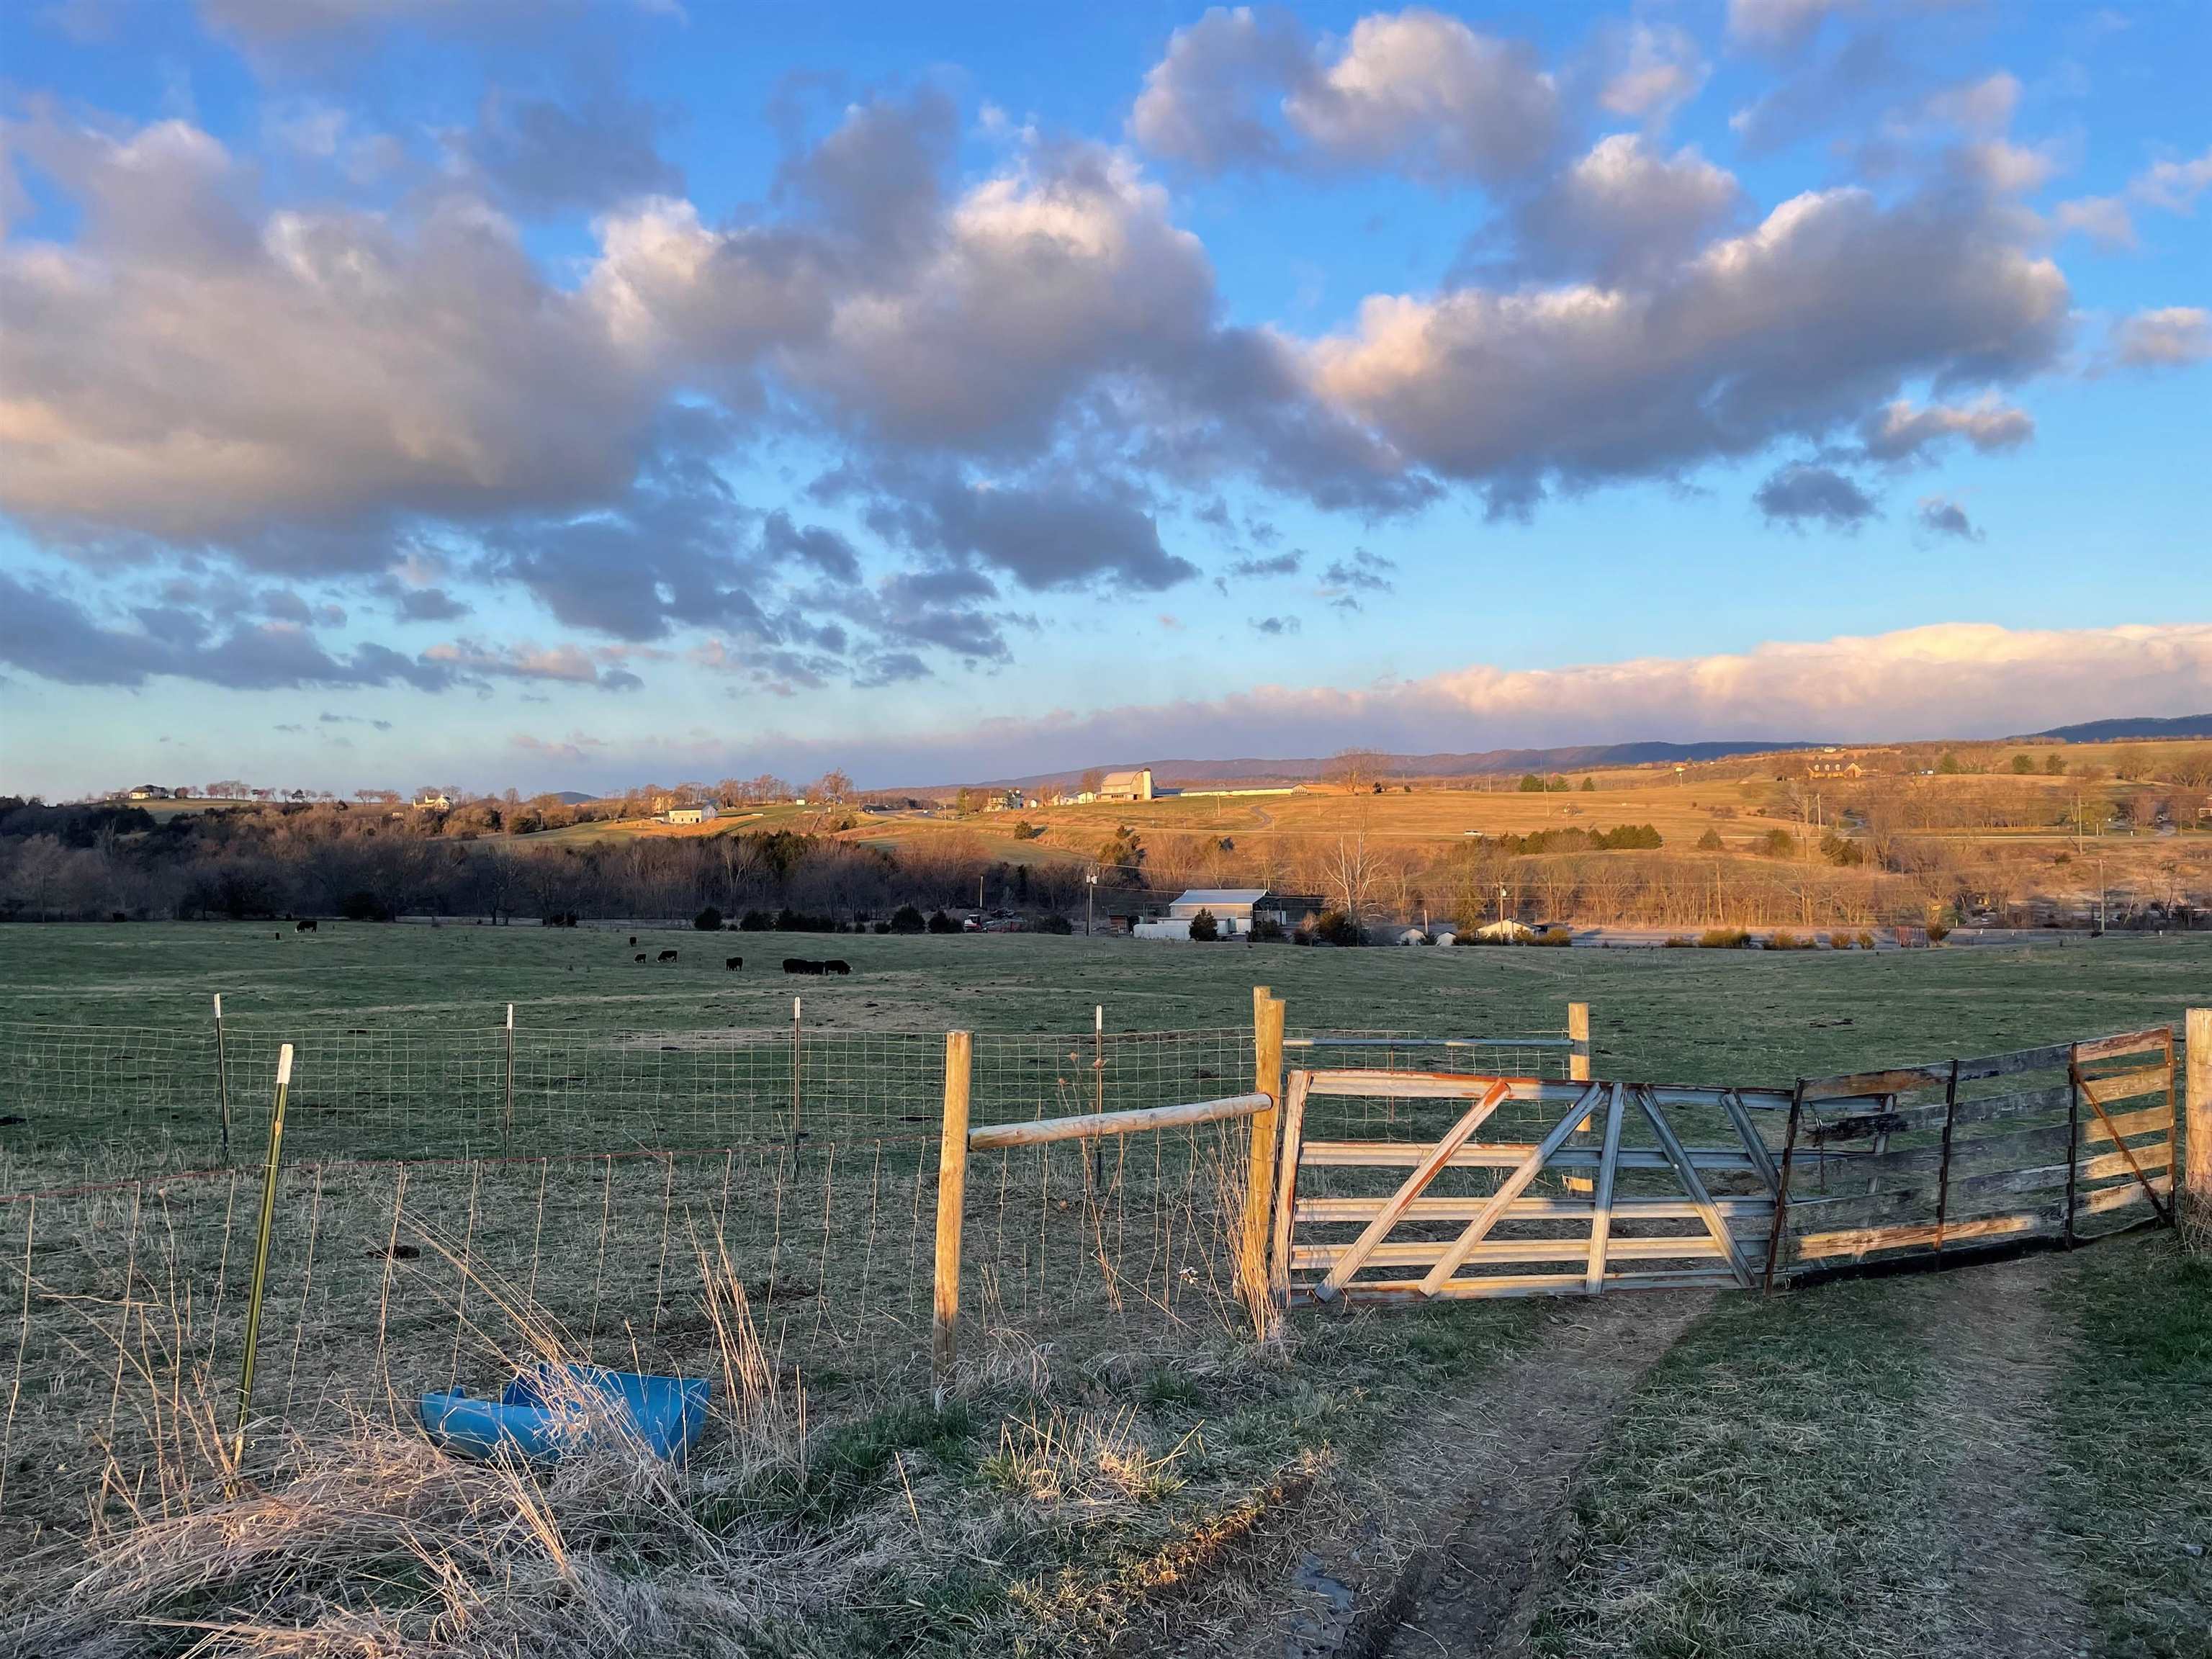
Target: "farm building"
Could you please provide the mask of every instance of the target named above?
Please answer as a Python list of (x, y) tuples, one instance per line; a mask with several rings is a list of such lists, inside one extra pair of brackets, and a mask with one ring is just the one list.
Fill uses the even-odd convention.
[(665, 821), (672, 824), (696, 824), (714, 820), (718, 816), (717, 807), (711, 804), (671, 807), (665, 813)]
[(172, 792), (168, 787), (150, 784), (143, 784), (127, 791), (127, 799), (132, 801), (162, 800), (172, 799)]
[(1188, 939), (1189, 923), (1201, 910), (1212, 914), (1223, 939), (1249, 935), (1256, 920), (1270, 921), (1288, 930), (1306, 916), (1318, 913), (1323, 906), (1318, 898), (1257, 889), (1188, 889), (1170, 904), (1165, 917), (1140, 921), (1133, 930), (1138, 937)]
[(1148, 768), (1105, 773), (1097, 793), (1097, 799), (1103, 801), (1149, 801), (1156, 798), (1152, 770)]

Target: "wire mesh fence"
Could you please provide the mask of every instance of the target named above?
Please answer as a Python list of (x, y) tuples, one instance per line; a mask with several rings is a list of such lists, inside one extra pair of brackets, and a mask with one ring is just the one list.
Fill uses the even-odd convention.
[[(279, 1464), (297, 1440), (368, 1417), (407, 1425), (425, 1390), (495, 1388), (531, 1358), (583, 1359), (626, 1369), (715, 1376), (734, 1313), (757, 1335), (759, 1364), (823, 1412), (927, 1382), (943, 1038), (714, 1035), (693, 1047), (587, 1040), (520, 1043), (511, 1118), (503, 1041), (343, 1031), (347, 1042), (301, 1041), (291, 1084), (259, 1336), (248, 1464)], [(0, 1305), (13, 1315), (0, 1442), (0, 1546), (35, 1553), (192, 1503), (228, 1484), (261, 1192), (256, 1168), (176, 1169), (20, 1190), (0, 1204)], [(1210, 1126), (1105, 1147), (1059, 1146), (978, 1160), (967, 1244), (975, 1364), (990, 1369), (1163, 1351), (1233, 1306), (1231, 1225), (1243, 1204), (1241, 1126)], [(1173, 1103), (1250, 1087), (1251, 1032), (1101, 1033), (982, 1036), (975, 1041), (973, 1109), (983, 1123)], [(242, 1163), (265, 1146), (269, 1110), (259, 1039), (231, 1036), (234, 1156)], [(12, 1170), (48, 1176), (100, 1159), (178, 1154), (179, 1138), (149, 1136)]]

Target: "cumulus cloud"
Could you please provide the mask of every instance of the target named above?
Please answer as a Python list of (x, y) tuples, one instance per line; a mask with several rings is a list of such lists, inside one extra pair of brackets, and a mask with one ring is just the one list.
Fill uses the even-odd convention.
[(1890, 462), (1917, 461), (1952, 439), (1961, 439), (1985, 454), (2019, 447), (2033, 436), (2033, 418), (2025, 410), (1987, 396), (1970, 404), (1916, 406), (1907, 400), (1893, 401), (1868, 416), (1860, 426), (1865, 453), (1872, 459)]
[(1846, 475), (1826, 466), (1801, 463), (1784, 466), (1767, 478), (1754, 493), (1753, 501), (1769, 524), (1799, 529), (1814, 521), (1836, 530), (1853, 530), (1879, 511), (1873, 499)]
[(2112, 349), (2119, 363), (2132, 367), (2153, 368), (2185, 367), (2212, 358), (2212, 312), (2192, 307), (2171, 307), (2137, 312), (2121, 319), (2112, 329)]
[[(16, 136), (23, 153), (79, 200), (83, 228), (72, 245), (10, 242), (0, 253), (0, 309), (11, 318), (8, 397), (0, 416), (7, 506), (27, 519), (92, 535), (133, 532), (176, 541), (230, 538), (249, 559), (270, 515), (331, 524), (381, 521), (406, 511), (467, 516), (535, 501), (574, 501), (617, 484), (650, 404), (580, 302), (548, 286), (507, 222), (474, 199), (441, 198), (404, 232), (384, 218), (337, 210), (251, 210), (246, 168), (208, 134), (173, 120), (117, 137), (40, 120)], [(386, 551), (364, 537), (351, 556), (380, 562)]]
[(522, 213), (536, 215), (604, 207), (634, 198), (678, 193), (684, 188), (681, 171), (661, 156), (658, 144), (659, 111), (647, 100), (629, 97), (612, 87), (598, 86), (573, 100), (492, 94), (485, 100), (475, 128), (459, 138), (459, 150), (500, 197)]
[(1200, 171), (1219, 171), (1237, 166), (1386, 167), (1437, 182), (1474, 180), (1495, 185), (1525, 177), (1549, 154), (1561, 125), (1559, 88), (1528, 46), (1479, 33), (1457, 19), (1419, 8), (1362, 16), (1342, 43), (1313, 41), (1293, 20), (1280, 14), (1217, 8), (1172, 37), (1163, 59), (1149, 73), (1131, 115), (1130, 133), (1146, 149)]
[(1887, 207), (1860, 189), (1805, 193), (1778, 207), (1754, 230), (1714, 242), (1652, 286), (1455, 289), (1436, 297), (1374, 296), (1363, 305), (1356, 328), (1310, 347), (1311, 374), (1325, 396), (1365, 416), (1401, 452), (1442, 473), (1523, 495), (1547, 476), (1576, 486), (1638, 476), (1667, 476), (1715, 457), (1753, 453), (1789, 435), (1818, 435), (1918, 378), (1942, 386), (2011, 382), (2051, 367), (2068, 337), (2069, 293), (2057, 266), (2019, 247), (2002, 216), (1950, 199), (1912, 199)]
[(1296, 574), (1301, 568), (1304, 556), (1302, 551), (1293, 550), (1283, 554), (1242, 558), (1231, 563), (1225, 574), (1236, 578), (1273, 578)]
[(2130, 180), (2122, 195), (2084, 197), (2060, 203), (2053, 211), (2053, 222), (2061, 232), (2082, 234), (2106, 247), (2134, 250), (2140, 242), (2131, 209), (2136, 205), (2185, 216), (2193, 214), (2198, 198), (2212, 183), (2212, 148), (2195, 157), (2159, 160)]
[(1745, 200), (1735, 176), (1705, 159), (1693, 146), (1665, 156), (1633, 135), (1615, 135), (1603, 140), (1555, 176), (1516, 210), (1517, 252), (1522, 267), (1540, 276), (1588, 275), (1607, 285), (1662, 276), (1737, 215)]
[(1248, 619), (1248, 625), (1255, 632), (1264, 636), (1277, 638), (1300, 634), (1302, 630), (1301, 620), (1293, 615), (1272, 615), (1264, 617)]

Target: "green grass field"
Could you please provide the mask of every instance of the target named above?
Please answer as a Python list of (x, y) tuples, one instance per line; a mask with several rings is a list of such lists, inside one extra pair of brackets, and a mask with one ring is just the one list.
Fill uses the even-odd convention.
[[(1307, 1504), (1338, 1503), (1405, 1422), (1480, 1393), (1492, 1366), (1545, 1343), (1544, 1310), (1516, 1303), (1294, 1317), (1282, 1336), (1255, 1344), (1231, 1295), (1218, 1235), (1237, 1206), (1233, 1137), (1124, 1144), (1094, 1173), (1079, 1149), (980, 1158), (969, 1184), (965, 1369), (941, 1411), (925, 1403), (936, 1077), (921, 1063), (865, 1083), (888, 1128), (779, 1140), (783, 1084), (767, 1079), (754, 1145), (734, 1152), (564, 1161), (553, 1121), (522, 1117), (513, 1161), (317, 1165), (316, 1081), (303, 1081), (280, 1203), (250, 1494), (215, 1503), (204, 1485), (233, 1401), (256, 1174), (167, 1176), (7, 1209), (0, 1305), (27, 1307), (0, 1506), (52, 1570), (81, 1535), (88, 1482), (109, 1527), (140, 1517), (132, 1575), (38, 1633), (50, 1652), (126, 1625), (161, 1648), (160, 1619), (219, 1617), (324, 1631), (328, 1651), (366, 1619), (398, 1650), (434, 1638), (457, 1574), (477, 1608), (460, 1654), (512, 1650), (546, 1620), (606, 1644), (644, 1619), (665, 1652), (1069, 1651), (1164, 1642), (1214, 1576), (1263, 1579)], [(2212, 940), (2158, 939), (1863, 955), (1199, 946), (1023, 935), (903, 937), (640, 933), (324, 922), (319, 931), (196, 924), (0, 928), (0, 1028), (90, 1027), (87, 1054), (131, 1030), (200, 1031), (216, 993), (252, 1066), (288, 1035), (407, 1055), (409, 1157), (470, 1151), (437, 1126), (440, 1105), (496, 1111), (495, 1031), (510, 1000), (522, 1030), (659, 1066), (787, 1025), (794, 992), (825, 1054), (929, 1056), (948, 1027), (997, 1035), (999, 1109), (1053, 1109), (1084, 1052), (1031, 1034), (1084, 1034), (1102, 1004), (1109, 1033), (1200, 1032), (1127, 1085), (1162, 1094), (1234, 1086), (1255, 982), (1286, 998), (1291, 1032), (1366, 1028), (1461, 1036), (1558, 1031), (1570, 1000), (1592, 1005), (1598, 1076), (1751, 1085), (2141, 1027), (2212, 998)], [(1723, 1299), (1638, 1390), (1574, 1490), (1575, 1528), (1532, 1609), (1538, 1651), (1881, 1656), (1977, 1638), (1923, 1567), (1968, 1389), (1944, 1385), (1952, 1306), (1921, 1281)], [(2124, 1241), (2088, 1251), (2042, 1295), (2068, 1358), (2039, 1401), (2049, 1455), (2022, 1484), (2055, 1535), (2076, 1529), (2083, 1641), (2096, 1653), (2189, 1654), (2203, 1572), (2172, 1551), (2138, 1570), (2127, 1551), (2196, 1538), (2206, 1439), (2179, 1405), (2205, 1384), (2203, 1277)], [(442, 1471), (404, 1426), (414, 1389), (495, 1381), (518, 1354), (548, 1351), (716, 1376), (726, 1411), (691, 1475), (671, 1487), (580, 1474), (540, 1495)], [(2117, 1427), (2168, 1460), (2147, 1487), (2099, 1457), (2107, 1379)], [(88, 1084), (75, 1129), (130, 1114), (141, 1083)], [(850, 980), (785, 979), (784, 955), (847, 957)], [(256, 1096), (240, 1129), (250, 1160), (265, 1109)]]
[[(641, 932), (634, 951), (625, 932), (325, 921), (311, 935), (270, 925), (199, 923), (0, 927), (0, 1022), (186, 1029), (204, 1024), (217, 992), (234, 1027), (282, 1036), (286, 1026), (492, 1030), (512, 1001), (524, 1029), (635, 1032), (784, 1028), (800, 994), (808, 1027), (844, 1032), (1087, 1031), (1100, 1005), (1109, 1031), (1211, 1029), (1248, 1024), (1252, 985), (1267, 983), (1287, 1000), (1291, 1030), (1387, 1029), (1431, 1036), (1514, 1035), (1562, 1030), (1569, 1001), (1591, 1004), (1599, 1073), (1653, 1080), (1785, 1085), (1796, 1075), (1987, 1051), (2171, 1020), (2212, 994), (2212, 938), (2182, 937), (1872, 954), (1388, 948), (1343, 951), (1024, 935), (896, 936)], [(787, 979), (777, 965), (787, 955), (845, 957), (855, 970), (849, 979)], [(674, 948), (675, 964), (633, 962)], [(742, 972), (724, 969), (725, 956), (744, 955)]]

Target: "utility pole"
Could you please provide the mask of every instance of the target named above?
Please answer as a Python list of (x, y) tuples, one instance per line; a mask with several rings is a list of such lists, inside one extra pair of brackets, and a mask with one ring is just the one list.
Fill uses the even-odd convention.
[(1091, 936), (1092, 931), (1093, 903), (1098, 883), (1098, 872), (1095, 867), (1085, 873), (1086, 895), (1085, 937)]

